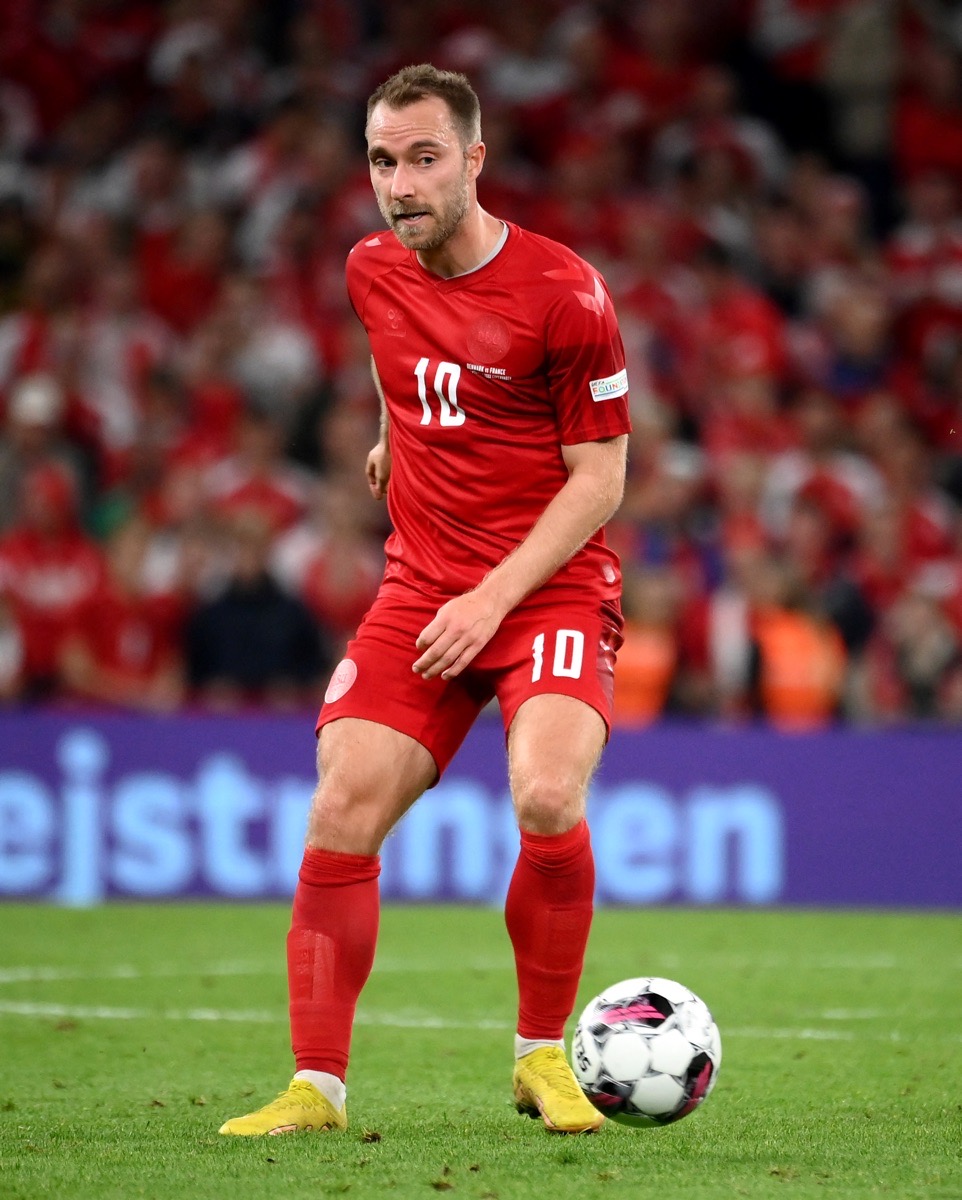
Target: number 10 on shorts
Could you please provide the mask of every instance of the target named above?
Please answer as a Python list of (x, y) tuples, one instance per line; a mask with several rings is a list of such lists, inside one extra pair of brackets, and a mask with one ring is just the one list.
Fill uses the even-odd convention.
[[(584, 635), (580, 630), (560, 629), (554, 635), (553, 655), (551, 673), (554, 677), (580, 678), (584, 654)], [(546, 634), (540, 633), (535, 638), (532, 646), (533, 664), (531, 682), (537, 682), (541, 679), (544, 667)]]

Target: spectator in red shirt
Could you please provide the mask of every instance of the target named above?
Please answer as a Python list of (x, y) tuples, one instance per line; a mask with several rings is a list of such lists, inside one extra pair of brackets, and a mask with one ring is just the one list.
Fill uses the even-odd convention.
[(328, 631), (335, 651), (338, 656), (349, 638), (353, 635), (377, 592), (384, 569), (383, 551), (377, 536), (372, 530), (368, 499), (351, 480), (335, 478), (326, 481), (321, 491), (320, 538), (303, 565), (299, 591), (321, 627)]
[(869, 508), (859, 525), (851, 559), (853, 576), (877, 617), (882, 617), (902, 593), (906, 585), (906, 563), (904, 553), (902, 513), (896, 503), (889, 497), (880, 503)]
[(82, 333), (79, 305), (79, 281), (76, 260), (62, 241), (47, 241), (37, 247), (27, 263), (24, 275), (22, 305), (0, 320), (0, 391), (7, 390), (19, 376), (42, 370), (53, 375), (64, 390), (68, 408), (73, 398), (73, 388), (82, 342)]
[(791, 563), (800, 585), (823, 617), (835, 626), (849, 654), (854, 655), (862, 651), (875, 625), (875, 615), (870, 602), (849, 568), (847, 551), (852, 530), (841, 522), (829, 502), (815, 495), (806, 495), (804, 489), (793, 505), (783, 537), (778, 540), (778, 549)]
[(769, 374), (749, 369), (742, 372), (730, 371), (727, 379), (711, 390), (710, 409), (702, 423), (702, 439), (705, 450), (711, 459), (723, 462), (728, 455), (739, 451), (756, 452), (771, 456), (786, 452), (798, 445), (798, 431), (790, 415), (781, 410), (776, 382)]
[(623, 193), (628, 185), (624, 175), (625, 160), (614, 137), (578, 133), (561, 140), (551, 164), (546, 192), (530, 203), (528, 217), (535, 232), (570, 246), (599, 269), (607, 272), (609, 263), (617, 259), (620, 249), (619, 233), (621, 225), (619, 192)]
[(108, 542), (106, 575), (81, 612), (75, 626), (65, 642), (62, 657), (63, 682), (69, 694), (80, 699), (132, 709), (163, 712), (175, 709), (184, 699), (180, 642), (183, 603), (177, 595), (152, 593), (147, 589), (143, 566), (148, 546), (149, 527), (136, 517), (117, 528)]
[(95, 281), (91, 302), (83, 316), (83, 340), (77, 377), (78, 399), (85, 424), (95, 432), (102, 482), (111, 484), (124, 474), (131, 446), (137, 438), (143, 415), (144, 390), (150, 373), (169, 357), (172, 347), (170, 334), (162, 322), (145, 310), (140, 301), (138, 276), (131, 261), (120, 258), (104, 264)]
[(775, 132), (766, 122), (738, 111), (738, 82), (732, 72), (718, 64), (709, 64), (699, 69), (693, 83), (688, 115), (666, 126), (656, 138), (652, 150), (655, 179), (667, 183), (687, 158), (709, 148), (720, 148), (728, 151), (749, 182), (760, 191), (774, 189), (782, 182), (786, 167), (785, 155)]
[(903, 416), (894, 423), (894, 436), (884, 439), (874, 447), (873, 456), (887, 486), (887, 492), (900, 515), (903, 560), (906, 572), (951, 555), (953, 510), (947, 496), (936, 487), (934, 479), (934, 461), (931, 448), (918, 428)]
[(962, 659), (962, 642), (936, 599), (917, 587), (903, 593), (887, 612), (868, 648), (865, 671), (859, 678), (858, 703), (860, 715), (879, 721), (909, 718), (931, 719), (940, 716), (944, 693), (959, 686), (957, 677)]
[(196, 331), (188, 351), (188, 360), (194, 360), (194, 345), (211, 343), (207, 367), (213, 366), (244, 389), (248, 395), (282, 422), (287, 433), (295, 423), (300, 409), (324, 375), (325, 365), (318, 359), (316, 348), (305, 328), (278, 310), (270, 297), (264, 279), (237, 271), (226, 278), (213, 313)]
[(309, 490), (307, 473), (289, 462), (283, 455), (283, 433), (277, 419), (251, 404), (239, 421), (234, 454), (209, 469), (207, 482), (214, 509), (224, 515), (253, 510), (259, 513), (275, 533), (291, 527), (306, 511)]
[(71, 478), (62, 468), (47, 464), (33, 468), (23, 480), (21, 520), (0, 540), (0, 592), (7, 594), (22, 631), (24, 643), (24, 693), (32, 699), (51, 695), (60, 684), (63, 648), (85, 608), (100, 587), (105, 574), (102, 552), (81, 530), (77, 518), (77, 499)]
[(210, 314), (216, 302), (229, 261), (231, 230), (226, 217), (216, 209), (208, 208), (190, 215), (174, 229), (157, 233), (154, 237), (141, 241), (140, 267), (146, 305), (180, 335), (188, 335)]
[(0, 11), (0, 72), (5, 78), (21, 84), (29, 93), (35, 105), (44, 132), (52, 132), (83, 103), (89, 92), (92, 66), (78, 38), (79, 26), (67, 22), (67, 29), (54, 30), (49, 12), (37, 12), (38, 4), (5, 4)]
[(765, 545), (761, 534), (744, 525), (740, 530), (733, 527), (721, 545), (723, 568), (717, 587), (686, 597), (678, 618), (679, 692), (685, 699), (685, 711), (702, 715), (712, 713), (727, 718), (744, 718), (748, 709), (748, 690), (752, 661), (751, 613), (753, 601), (766, 559)]
[(902, 351), (911, 361), (911, 370), (938, 360), (946, 346), (962, 337), (962, 214), (959, 207), (960, 181), (944, 170), (930, 169), (919, 173), (907, 181), (905, 188), (906, 218), (890, 237), (885, 250), (886, 264), (889, 268), (896, 309), (895, 333)]
[(698, 79), (698, 64), (692, 51), (696, 24), (693, 8), (667, 0), (652, 0), (643, 5), (628, 6), (627, 12), (637, 52), (631, 55), (615, 52), (612, 64), (616, 84), (637, 97), (642, 115), (642, 127), (652, 134), (687, 112)]
[(878, 471), (862, 454), (855, 453), (840, 402), (825, 389), (805, 388), (793, 398), (790, 410), (799, 443), (773, 458), (766, 479), (764, 512), (767, 528), (778, 537), (786, 532), (794, 503), (800, 496), (819, 504), (830, 518), (839, 539), (851, 539), (866, 507), (880, 501), (885, 486)]
[(933, 170), (944, 171), (962, 184), (962, 70), (958, 53), (933, 39), (916, 48), (909, 62), (909, 82), (896, 107), (894, 135), (896, 161), (900, 176), (910, 178), (922, 172)]
[(718, 242), (709, 242), (698, 252), (694, 263), (703, 297), (703, 305), (694, 315), (693, 332), (700, 350), (694, 382), (696, 393), (692, 398), (695, 409), (701, 412), (728, 379), (757, 376), (781, 380), (788, 366), (785, 341), (786, 319), (766, 296), (746, 282), (736, 271), (731, 253)]

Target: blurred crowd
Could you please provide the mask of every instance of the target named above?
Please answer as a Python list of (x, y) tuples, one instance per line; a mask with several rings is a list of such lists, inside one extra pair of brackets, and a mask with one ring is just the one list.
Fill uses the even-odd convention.
[(768, 720), (790, 729), (843, 721), (962, 720), (962, 11), (950, 0), (515, 0), (509, 7), (464, 0), (171, 0), (7, 0), (0, 13), (0, 690), (5, 703), (104, 704), (151, 710), (310, 707), (379, 584), (386, 512), (369, 497), (362, 468), (378, 427), (365, 338), (345, 299), (343, 260), (356, 239), (381, 226), (362, 148), (367, 94), (395, 68), (420, 60), (467, 71), (480, 94), (488, 156), (478, 193), (487, 210), (568, 244), (603, 271), (616, 300), (628, 357), (634, 427), (625, 502), (609, 533), (624, 562), (626, 629), (616, 693), (617, 720), (638, 725), (663, 715)]

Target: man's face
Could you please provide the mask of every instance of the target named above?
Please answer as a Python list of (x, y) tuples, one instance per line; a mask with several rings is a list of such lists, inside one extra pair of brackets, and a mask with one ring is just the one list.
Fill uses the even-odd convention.
[(463, 146), (451, 113), (443, 100), (432, 96), (395, 110), (381, 103), (374, 108), (367, 126), (368, 155), (372, 182), (381, 214), (404, 247), (415, 251), (438, 250), (456, 233), (468, 210), (470, 198), (469, 185), (477, 175), (484, 149)]

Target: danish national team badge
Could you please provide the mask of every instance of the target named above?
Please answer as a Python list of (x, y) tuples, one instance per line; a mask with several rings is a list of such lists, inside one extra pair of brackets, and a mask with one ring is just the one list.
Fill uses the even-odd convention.
[(490, 365), (496, 363), (506, 355), (511, 345), (511, 333), (508, 325), (499, 315), (487, 314), (475, 322), (467, 331), (467, 346), (472, 359), (482, 365)]
[(353, 685), (357, 677), (357, 667), (353, 660), (345, 657), (336, 667), (331, 677), (324, 697), (325, 703), (332, 703), (342, 698)]

